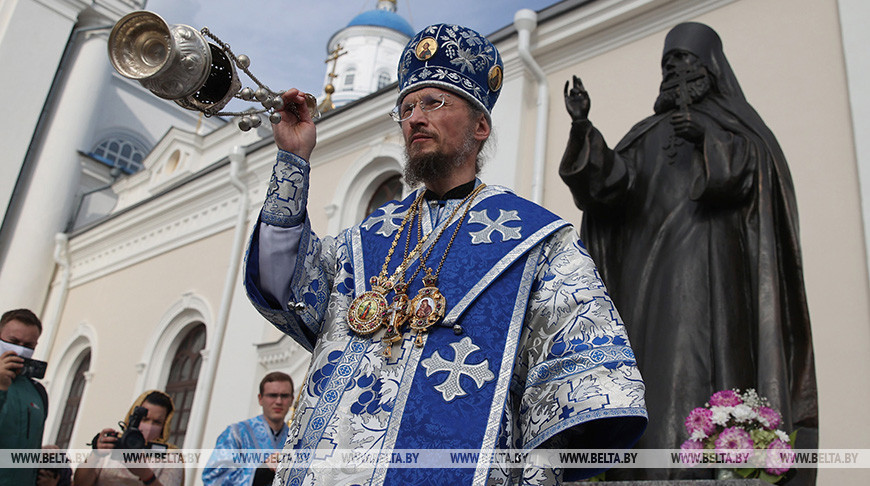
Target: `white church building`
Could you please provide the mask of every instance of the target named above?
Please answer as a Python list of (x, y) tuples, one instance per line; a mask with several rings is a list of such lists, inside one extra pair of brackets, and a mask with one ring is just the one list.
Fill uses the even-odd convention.
[[(7, 0), (0, 2), (0, 92), (5, 93), (0, 174), (0, 311), (27, 306), (40, 316), (45, 326), (35, 357), (50, 363), (44, 381), (52, 404), (43, 441), (81, 450), (97, 431), (120, 420), (135, 397), (148, 388), (165, 389), (179, 408), (173, 421), (173, 442), (188, 449), (208, 449), (227, 424), (258, 414), (257, 385), (263, 374), (277, 369), (293, 376), (298, 391), (306, 375), (310, 355), (258, 315), (243, 293), (241, 267), (248, 238), (264, 198), (276, 151), (268, 123), (243, 133), (233, 119), (209, 118), (159, 98), (113, 70), (106, 55), (108, 34), (119, 17), (143, 7), (142, 0)], [(861, 432), (870, 396), (870, 290), (867, 231), (870, 227), (870, 40), (870, 7), (862, 0), (564, 0), (540, 11), (519, 13), (515, 22), (487, 35), (498, 47), (506, 64), (503, 91), (493, 113), (496, 145), (481, 177), (487, 183), (505, 185), (579, 225), (581, 217), (557, 171), (570, 128), (561, 90), (572, 75), (580, 75), (593, 100), (591, 117), (612, 146), (636, 122), (649, 115), (661, 80), (661, 51), (666, 32), (679, 21), (701, 21), (716, 29), (747, 98), (778, 138), (791, 168), (797, 194), (804, 268), (814, 342), (819, 395), (821, 449), (870, 449), (870, 437)], [(402, 47), (422, 25), (410, 25), (392, 0), (372, 0), (372, 9), (337, 25), (326, 49), (330, 54), (318, 103), (329, 108), (317, 122), (318, 144), (311, 158), (310, 220), (317, 234), (334, 234), (364, 218), (372, 208), (409, 190), (401, 181), (403, 142), (399, 127), (386, 115), (396, 103), (395, 66)], [(821, 468), (819, 485), (867, 484), (869, 469)], [(201, 484), (199, 470), (188, 469), (187, 484)]]

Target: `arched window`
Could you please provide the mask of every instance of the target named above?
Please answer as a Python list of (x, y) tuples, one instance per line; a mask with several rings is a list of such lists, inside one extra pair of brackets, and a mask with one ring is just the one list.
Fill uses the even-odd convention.
[(383, 71), (378, 75), (377, 84), (377, 90), (379, 90), (391, 83), (390, 73)]
[(351, 67), (347, 69), (344, 78), (344, 80), (342, 89), (346, 91), (353, 90), (354, 86), (355, 78), (355, 67)]
[(108, 165), (118, 167), (128, 174), (134, 173), (140, 170), (143, 166), (142, 161), (148, 153), (144, 145), (128, 137), (118, 136), (113, 136), (102, 141), (92, 150), (91, 155)]
[(81, 401), (86, 381), (85, 374), (89, 369), (91, 353), (88, 350), (77, 367), (74, 374), (64, 407), (55, 443), (62, 449), (68, 448), (73, 429)]
[(366, 208), (366, 216), (370, 214), (379, 207), (392, 200), (401, 199), (402, 191), (402, 187), (401, 176), (397, 174), (388, 178), (377, 187), (372, 195)]
[(169, 394), (173, 401), (175, 409), (171, 425), (169, 442), (182, 448), (186, 433), (202, 360), (201, 351), (205, 348), (206, 338), (206, 328), (204, 324), (199, 323), (189, 330), (179, 346), (172, 361), (165, 390)]

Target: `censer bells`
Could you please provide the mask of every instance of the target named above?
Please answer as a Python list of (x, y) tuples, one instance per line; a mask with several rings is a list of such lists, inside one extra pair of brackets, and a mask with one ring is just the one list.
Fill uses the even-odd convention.
[[(179, 24), (170, 26), (158, 15), (149, 11), (137, 11), (126, 15), (118, 21), (111, 32), (108, 42), (109, 57), (113, 66), (122, 76), (139, 81), (144, 87), (159, 97), (170, 100), (187, 109), (201, 112), (208, 116), (240, 116), (239, 126), (244, 132), (261, 124), (260, 114), (268, 113), (271, 123), (280, 123), (283, 104), (281, 93), (272, 91), (249, 72), (250, 59), (244, 55), (236, 56), (227, 45), (205, 28), (199, 31), (187, 25)], [(220, 111), (234, 98), (261, 103), (263, 108), (239, 113)], [(257, 90), (248, 87), (242, 88), (236, 67), (246, 73), (257, 85)], [(306, 93), (308, 109), (316, 117), (316, 98)], [(216, 43), (206, 42), (207, 36)]]

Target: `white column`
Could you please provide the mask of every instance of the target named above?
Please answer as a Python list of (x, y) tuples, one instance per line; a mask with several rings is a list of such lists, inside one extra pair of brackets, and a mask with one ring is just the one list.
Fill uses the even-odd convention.
[(6, 213), (25, 157), (44, 102), (49, 93), (55, 71), (64, 51), (64, 47), (83, 5), (68, 5), (73, 2), (0, 1), (0, 64), (3, 68), (4, 76), (0, 76), (0, 93), (4, 93), (3, 104), (6, 115), (0, 119), (0, 144), (3, 148), (3, 159), (0, 165), (0, 219)]
[(34, 153), (34, 170), (18, 217), (13, 226), (14, 230), (0, 273), (0, 309), (26, 307), (41, 315), (54, 268), (53, 251), (55, 234), (64, 230), (79, 186), (80, 166), (77, 151), (91, 149), (82, 145), (87, 138), (91, 122), (99, 112), (100, 96), (107, 84), (110, 66), (107, 55), (106, 32), (80, 34), (76, 40), (78, 45), (68, 62), (68, 75), (58, 88), (60, 93), (45, 126), (45, 137)]
[(851, 109), (853, 134), (855, 142), (855, 153), (858, 167), (865, 238), (865, 247), (868, 263), (870, 267), (870, 140), (866, 137), (870, 130), (870, 94), (866, 88), (870, 79), (870, 58), (867, 54), (867, 46), (870, 41), (870, 33), (864, 24), (870, 13), (870, 5), (864, 0), (838, 0), (849, 94)]

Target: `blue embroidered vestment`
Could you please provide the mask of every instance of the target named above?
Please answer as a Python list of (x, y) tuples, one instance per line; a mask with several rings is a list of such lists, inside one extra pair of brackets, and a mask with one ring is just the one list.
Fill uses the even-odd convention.
[[(583, 448), (628, 448), (637, 440), (646, 423), (642, 383), (624, 327), (587, 252), (568, 223), (501, 187), (486, 186), (476, 197), (466, 217), (446, 221), (459, 200), (424, 203), (419, 210), (423, 234), (437, 235), (446, 224), (443, 238), (428, 238), (421, 254), (434, 244), (426, 265), (434, 269), (446, 251), (457, 224), (462, 221), (439, 275), (438, 287), (447, 299), (446, 318), (422, 337), (423, 347), (415, 346), (413, 332), (406, 331), (403, 340), (393, 345), (391, 358), (383, 357), (383, 330), (362, 338), (347, 328), (346, 315), (353, 298), (371, 288), (368, 278), (379, 273), (404, 216), (419, 193), (381, 207), (362, 223), (333, 238), (316, 238), (304, 214), (307, 185), (307, 162), (281, 151), (258, 228), (254, 233), (246, 266), (246, 288), (253, 303), (273, 324), (312, 351), (310, 369), (285, 449), (316, 453), (279, 467), (280, 484), (436, 484), (557, 483), (563, 470), (496, 468), (483, 457), (469, 467), (398, 467), (388, 453), (367, 467), (317, 467), (326, 464), (338, 464), (346, 451), (374, 452), (400, 450), (531, 450), (538, 447)], [(299, 246), (290, 285), (290, 300), (307, 304), (299, 313), (271, 305), (259, 286), (259, 235), (264, 223), (300, 227)], [(289, 203), (282, 199), (281, 183), (292, 180), (302, 183)], [(405, 255), (405, 237), (399, 239), (389, 269), (390, 275)], [(407, 294), (413, 298), (422, 286), (419, 275), (411, 284)], [(566, 480), (595, 472), (567, 470)], [(409, 277), (419, 263), (417, 257), (409, 266)], [(461, 335), (454, 334), (454, 323), (462, 328)]]
[[(236, 456), (235, 460), (229, 453), (239, 452), (248, 454), (252, 451), (262, 450), (272, 452), (281, 450), (287, 438), (289, 429), (285, 424), (279, 434), (274, 434), (262, 415), (229, 425), (218, 438), (215, 447), (216, 451), (203, 471), (202, 478), (204, 486), (221, 485), (245, 486), (251, 484), (258, 464), (252, 464), (251, 468), (237, 467), (242, 460), (247, 461), (256, 456), (258, 463), (261, 455)], [(227, 464), (220, 464), (225, 460)]]

